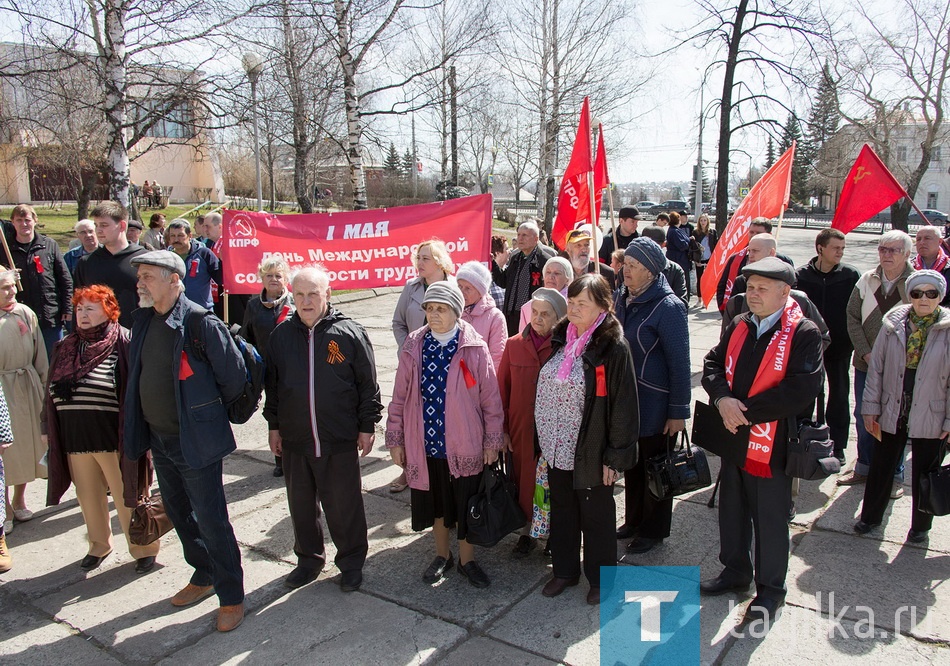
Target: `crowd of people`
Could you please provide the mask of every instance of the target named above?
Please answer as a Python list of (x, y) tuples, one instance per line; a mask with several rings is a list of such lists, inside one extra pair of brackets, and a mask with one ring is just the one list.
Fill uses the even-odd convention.
[[(542, 243), (536, 221), (518, 226), (515, 248), (496, 247), (490, 262), (455, 263), (440, 239), (421, 241), (413, 254), (415, 273), (400, 295), (391, 323), (399, 354), (392, 398), (386, 409), (385, 446), (400, 472), (389, 491), (410, 491), (411, 528), (432, 533), (433, 560), (417, 565), (423, 582), (434, 586), (454, 569), (476, 589), (492, 585), (469, 538), (469, 503), (478, 492), (485, 469), (506, 458), (526, 520), (510, 555), (522, 559), (539, 548), (554, 570), (540, 593), (556, 597), (586, 578), (588, 604), (598, 604), (622, 539), (630, 563), (674, 536), (673, 501), (651, 495), (646, 462), (667, 450), (692, 416), (688, 313), (693, 268), (699, 278), (719, 239), (703, 214), (692, 228), (686, 214), (671, 213), (640, 229), (640, 211), (624, 207), (615, 237), (582, 226), (569, 233), (562, 253)], [(213, 312), (222, 266), (211, 248), (220, 236), (220, 216), (208, 215), (195, 225), (152, 215), (149, 231), (136, 236), (124, 208), (106, 201), (76, 226), (82, 249), (71, 270), (54, 242), (37, 232), (35, 210), (17, 205), (4, 228), (15, 266), (0, 268), (0, 478), (8, 491), (0, 534), (0, 573), (13, 565), (6, 539), (16, 523), (30, 521), (25, 484), (48, 477), (47, 504), (57, 504), (73, 484), (86, 527), (89, 547), (78, 565), (88, 572), (100, 566), (114, 548), (108, 505), (110, 493), (138, 575), (154, 568), (160, 541), (142, 545), (130, 539), (130, 517), (157, 479), (164, 507), (194, 573), (170, 603), (186, 607), (214, 594), (219, 599), (218, 630), (231, 632), (244, 618), (244, 575), (222, 481), (223, 459), (237, 447), (228, 410), (246, 391), (248, 368), (238, 342)], [(897, 230), (878, 239), (879, 264), (862, 274), (843, 262), (846, 236), (829, 228), (816, 234), (816, 256), (798, 269), (778, 249), (769, 219), (751, 221), (748, 246), (728, 259), (715, 298), (724, 315), (722, 337), (703, 359), (702, 385), (722, 427), (742, 441), (720, 464), (720, 572), (700, 585), (706, 595), (755, 590), (744, 619), (773, 622), (785, 599), (794, 481), (784, 469), (790, 430), (820, 402), (842, 465), (851, 427), (849, 400), (853, 364), (858, 459), (838, 485), (866, 484), (857, 533), (879, 528), (889, 501), (902, 495), (905, 444), (913, 450), (911, 543), (926, 543), (933, 517), (918, 509), (919, 479), (941, 464), (950, 428), (950, 327), (948, 254), (935, 230), (922, 228), (915, 239)], [(329, 275), (319, 265), (292, 270), (281, 258), (268, 258), (258, 267), (263, 289), (241, 313), (243, 337), (262, 352), (266, 369), (263, 412), (277, 475), (286, 485), (297, 565), (284, 580), (289, 589), (312, 583), (326, 566), (324, 513), (344, 593), (360, 589), (369, 546), (358, 459), (371, 453), (383, 411), (373, 347), (365, 328), (332, 305)], [(624, 513), (618, 518), (613, 485), (624, 478)], [(91, 221), (98, 244), (86, 243)]]

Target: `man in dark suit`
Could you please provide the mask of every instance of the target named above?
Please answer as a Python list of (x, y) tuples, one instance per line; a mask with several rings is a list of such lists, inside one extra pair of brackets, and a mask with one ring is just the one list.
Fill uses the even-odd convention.
[[(788, 515), (791, 501), (792, 478), (785, 474), (789, 418), (806, 411), (819, 393), (822, 380), (822, 337), (816, 325), (805, 317), (798, 303), (789, 297), (795, 278), (794, 269), (775, 257), (768, 257), (742, 269), (747, 281), (746, 300), (751, 311), (736, 318), (705, 359), (702, 383), (721, 416), (725, 428), (734, 433), (749, 433), (743, 440), (745, 462), (740, 466), (723, 458), (721, 474), (719, 518), (720, 530), (720, 560), (724, 567), (718, 577), (701, 583), (701, 592), (708, 595), (747, 590), (754, 580), (757, 592), (745, 615), (745, 622), (763, 622), (768, 629), (784, 602), (789, 551)], [(752, 555), (753, 534), (756, 546), (754, 566)]]
[(535, 290), (543, 286), (542, 270), (547, 259), (555, 255), (554, 250), (540, 243), (539, 228), (534, 221), (521, 223), (517, 232), (517, 252), (505, 250), (494, 254), (492, 262), (492, 275), (494, 283), (506, 291), (503, 310), (505, 316), (509, 335), (516, 335), (520, 329), (520, 308), (528, 301)]

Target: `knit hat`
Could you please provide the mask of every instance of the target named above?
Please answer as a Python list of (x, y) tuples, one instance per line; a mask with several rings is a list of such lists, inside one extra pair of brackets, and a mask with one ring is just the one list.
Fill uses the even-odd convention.
[(632, 239), (625, 251), (624, 255), (632, 258), (636, 260), (649, 270), (653, 275), (657, 275), (667, 268), (667, 259), (662, 249), (657, 243), (650, 239), (642, 237)]
[(550, 304), (554, 310), (558, 320), (562, 319), (566, 316), (567, 308), (567, 302), (564, 296), (557, 290), (549, 288), (539, 288), (532, 294), (532, 300), (544, 301)]
[(556, 264), (561, 266), (567, 278), (569, 284), (575, 278), (573, 267), (568, 259), (558, 256), (548, 258), (544, 265), (545, 267), (550, 264)]
[(908, 294), (915, 288), (921, 287), (924, 285), (931, 285), (935, 287), (938, 292), (939, 296), (938, 300), (942, 301), (946, 294), (947, 288), (946, 282), (941, 273), (931, 269), (926, 269), (913, 272), (906, 280), (905, 289)]
[(423, 308), (428, 303), (442, 303), (447, 305), (452, 308), (458, 318), (460, 317), (464, 306), (464, 297), (455, 282), (439, 281), (430, 285), (426, 290), (422, 304)]
[(488, 291), (492, 281), (492, 277), (489, 271), (482, 263), (475, 261), (470, 261), (463, 264), (456, 273), (456, 280), (465, 280), (473, 285), (478, 292), (484, 296)]

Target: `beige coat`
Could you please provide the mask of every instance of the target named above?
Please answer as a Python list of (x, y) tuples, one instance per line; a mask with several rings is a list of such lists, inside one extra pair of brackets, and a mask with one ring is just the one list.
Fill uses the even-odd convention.
[[(930, 329), (916, 374), (913, 398), (908, 420), (908, 436), (912, 438), (938, 439), (942, 431), (950, 431), (950, 318), (950, 309), (941, 308), (941, 317)], [(906, 361), (906, 339), (905, 323), (912, 305), (894, 307), (884, 318), (882, 328), (873, 346), (862, 406), (862, 415), (877, 416), (883, 432), (896, 433), (900, 412)]]
[(2, 457), (5, 470), (5, 482), (8, 487), (47, 477), (46, 467), (38, 464), (47, 450), (41, 438), (40, 422), (48, 370), (48, 362), (43, 339), (35, 314), (28, 307), (17, 303), (11, 312), (0, 311), (0, 383), (10, 410), (14, 438), (13, 445), (3, 451)]

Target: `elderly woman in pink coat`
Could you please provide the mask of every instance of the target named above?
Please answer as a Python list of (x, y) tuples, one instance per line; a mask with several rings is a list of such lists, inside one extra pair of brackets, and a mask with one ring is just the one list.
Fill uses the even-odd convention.
[(438, 282), (427, 287), (423, 303), (427, 325), (409, 334), (401, 350), (386, 427), (386, 443), (394, 463), (404, 468), (411, 491), (411, 517), (413, 530), (420, 531), (433, 527), (436, 557), (423, 573), (423, 581), (431, 585), (442, 579), (455, 563), (450, 546), (450, 528), (457, 527), (459, 571), (475, 588), (486, 588), (491, 581), (474, 559), (474, 547), (466, 541), (468, 500), (478, 491), (484, 465), (494, 463), (504, 445), (504, 417), (496, 376), (487, 346), (471, 325), (460, 319), (464, 304), (462, 293), (454, 283)]
[(495, 368), (498, 369), (507, 339), (507, 326), (503, 313), (497, 308), (489, 291), (492, 280), (491, 273), (482, 263), (471, 261), (462, 265), (455, 276), (460, 290), (463, 294), (464, 304), (461, 319), (471, 325), (487, 344)]

